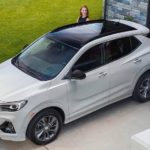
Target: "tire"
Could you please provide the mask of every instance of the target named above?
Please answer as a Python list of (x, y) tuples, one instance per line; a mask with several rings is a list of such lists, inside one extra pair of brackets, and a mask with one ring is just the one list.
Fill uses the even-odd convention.
[(146, 73), (140, 77), (140, 79), (138, 81), (134, 90), (133, 96), (135, 100), (136, 100), (143, 103), (146, 102), (150, 101), (150, 72), (148, 72)]
[(45, 109), (37, 114), (31, 121), (28, 127), (26, 134), (29, 139), (34, 143), (38, 145), (45, 145), (49, 143), (50, 143), (56, 139), (61, 129), (62, 125), (62, 118), (59, 112), (58, 112), (54, 109)]

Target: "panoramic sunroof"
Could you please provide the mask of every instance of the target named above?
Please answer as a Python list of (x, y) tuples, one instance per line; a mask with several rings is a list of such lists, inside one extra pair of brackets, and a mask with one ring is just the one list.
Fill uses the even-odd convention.
[(94, 24), (88, 24), (74, 27), (62, 30), (62, 32), (66, 32), (76, 34), (80, 33), (78, 34), (87, 33), (92, 34), (92, 33), (96, 34), (100, 34), (103, 27), (103, 23), (96, 23)]
[(126, 31), (135, 30), (135, 29), (129, 26), (122, 24), (118, 22), (109, 21), (103, 20), (99, 21), (93, 21), (85, 23), (68, 25), (54, 30), (47, 35), (52, 38), (60, 41), (77, 48), (80, 48), (88, 42), (89, 42), (95, 39), (105, 36), (117, 33)]

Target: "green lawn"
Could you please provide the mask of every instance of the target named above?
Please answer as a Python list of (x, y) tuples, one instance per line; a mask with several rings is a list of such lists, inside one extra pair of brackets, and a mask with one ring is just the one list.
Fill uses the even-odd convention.
[(86, 4), (89, 6), (90, 12), (90, 18), (93, 19), (98, 19), (101, 17), (102, 13), (102, 1), (104, 0), (87, 0), (89, 1), (83, 0), (39, 0), (0, 0), (0, 35), (0, 62), (1, 62), (11, 57), (20, 51), (23, 46), (28, 43), (30, 43), (37, 38), (43, 34), (55, 28), (66, 24), (73, 23), (75, 22), (79, 14), (79, 9), (82, 4)]

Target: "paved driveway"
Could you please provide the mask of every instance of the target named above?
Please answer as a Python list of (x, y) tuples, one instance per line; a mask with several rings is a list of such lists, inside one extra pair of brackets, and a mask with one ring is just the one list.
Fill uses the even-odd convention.
[(60, 135), (57, 140), (50, 144), (49, 145), (40, 147), (33, 144), (29, 141), (21, 142), (12, 142), (0, 140), (0, 150), (57, 150), (130, 150), (130, 137), (134, 134), (144, 130), (150, 128), (150, 102), (142, 104), (136, 102), (131, 99), (126, 100), (122, 101), (102, 109), (69, 124), (64, 126)]

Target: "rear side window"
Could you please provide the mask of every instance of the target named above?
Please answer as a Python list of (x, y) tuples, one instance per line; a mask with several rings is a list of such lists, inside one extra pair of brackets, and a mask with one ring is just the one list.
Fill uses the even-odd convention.
[(108, 63), (112, 61), (114, 61), (124, 56), (132, 51), (131, 42), (130, 43), (130, 38), (122, 38), (124, 39), (119, 39), (107, 42), (106, 41), (104, 48), (105, 46), (104, 52), (105, 50), (105, 62)]
[(141, 43), (137, 38), (133, 37), (129, 38), (131, 39), (131, 42), (132, 50), (134, 50), (140, 46), (141, 44)]
[(134, 37), (127, 37), (125, 38), (119, 39), (107, 42), (104, 44), (105, 58), (105, 63), (108, 63), (114, 61), (127, 55), (137, 48), (141, 44), (139, 40), (138, 40)]

